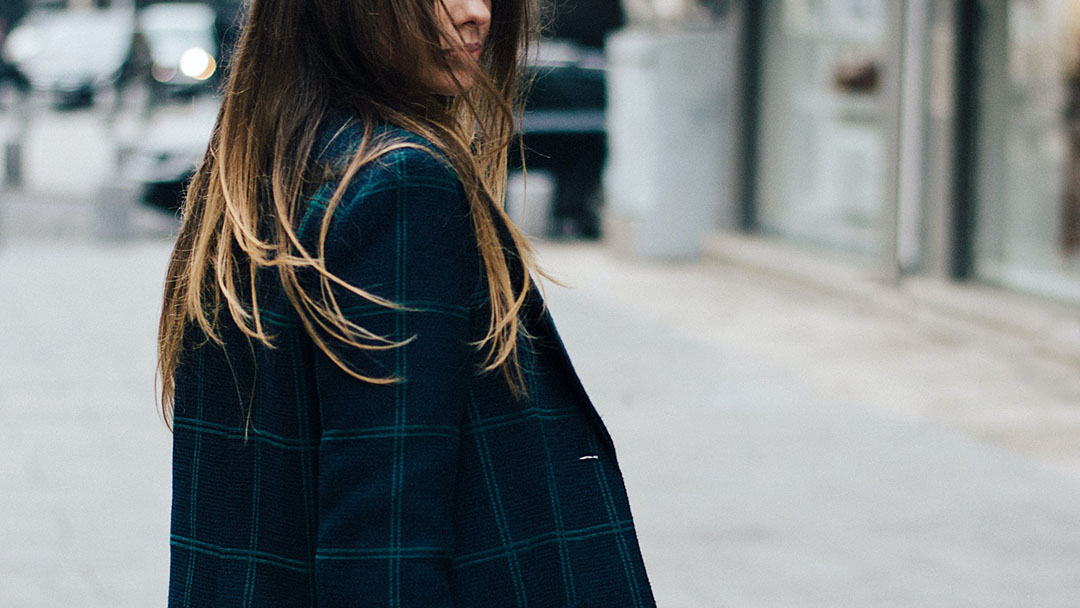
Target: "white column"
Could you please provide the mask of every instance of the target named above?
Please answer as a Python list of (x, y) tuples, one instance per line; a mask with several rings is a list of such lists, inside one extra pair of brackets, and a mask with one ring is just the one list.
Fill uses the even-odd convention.
[(606, 51), (609, 68), (607, 122), (609, 156), (604, 179), (605, 203), (605, 230), (616, 249), (643, 257), (691, 257), (698, 254), (703, 236), (713, 229), (722, 199), (723, 119), (733, 113), (725, 111), (724, 83), (733, 81), (735, 57), (723, 57), (724, 37), (734, 34), (718, 27), (694, 31), (631, 28), (614, 33), (607, 41)]

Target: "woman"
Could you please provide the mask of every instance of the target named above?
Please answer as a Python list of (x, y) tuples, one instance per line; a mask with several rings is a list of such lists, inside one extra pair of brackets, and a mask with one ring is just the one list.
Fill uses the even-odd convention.
[(501, 210), (517, 68), (532, 17), (525, 0), (253, 0), (233, 61), (222, 109), (207, 153), (189, 189), (181, 231), (168, 271), (158, 346), (165, 415), (174, 428), (172, 556), (170, 606), (632, 607), (654, 606), (611, 441), (581, 387), (533, 284), (529, 245)]

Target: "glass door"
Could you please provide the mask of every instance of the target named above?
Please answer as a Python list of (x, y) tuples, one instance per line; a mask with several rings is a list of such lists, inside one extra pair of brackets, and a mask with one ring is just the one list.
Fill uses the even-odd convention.
[(1014, 0), (1006, 1), (980, 1), (978, 116), (976, 140), (975, 274), (985, 281), (1080, 303), (1080, 2), (1068, 0)]
[(884, 205), (886, 146), (883, 97), (883, 61), (887, 17), (885, 0), (786, 0), (765, 3), (756, 193), (758, 225), (763, 231), (831, 248), (876, 255), (880, 247), (880, 226)]

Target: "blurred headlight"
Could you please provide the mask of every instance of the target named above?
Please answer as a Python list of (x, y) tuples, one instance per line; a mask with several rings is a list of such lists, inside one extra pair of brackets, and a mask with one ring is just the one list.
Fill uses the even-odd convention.
[(176, 75), (176, 70), (160, 66), (161, 65), (154, 64), (151, 68), (152, 77), (157, 81), (162, 83), (166, 83), (172, 80)]
[(36, 29), (29, 27), (21, 27), (12, 32), (8, 39), (4, 48), (4, 52), (5, 58), (14, 63), (18, 64), (31, 58), (41, 51), (41, 44), (40, 35)]
[(216, 63), (213, 57), (203, 49), (195, 47), (187, 50), (181, 56), (179, 64), (180, 71), (185, 75), (196, 80), (205, 80), (211, 77), (216, 69)]

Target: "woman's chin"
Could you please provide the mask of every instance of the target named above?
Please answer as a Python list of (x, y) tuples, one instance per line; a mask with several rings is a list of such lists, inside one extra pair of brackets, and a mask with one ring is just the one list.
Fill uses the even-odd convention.
[(447, 96), (457, 96), (470, 89), (474, 83), (474, 78), (468, 71), (462, 70), (454, 73), (442, 72), (435, 74), (426, 75), (422, 80), (423, 85), (431, 91), (437, 94)]

